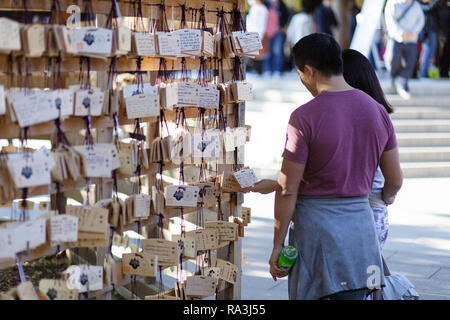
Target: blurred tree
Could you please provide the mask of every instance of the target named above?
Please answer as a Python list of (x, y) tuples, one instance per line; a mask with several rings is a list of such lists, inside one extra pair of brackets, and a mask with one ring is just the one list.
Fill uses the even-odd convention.
[(360, 7), (361, 8), (364, 2), (364, 0), (357, 0), (355, 1), (359, 8)]
[(336, 17), (338, 21), (338, 27), (336, 33), (337, 34), (333, 34), (340, 45), (342, 49), (348, 49), (350, 42), (350, 32), (349, 34), (350, 27), (350, 23), (348, 5), (349, 0), (333, 0), (332, 7), (335, 13)]
[(302, 0), (284, 0), (284, 2), (288, 7), (293, 9), (296, 12), (300, 12), (302, 7)]

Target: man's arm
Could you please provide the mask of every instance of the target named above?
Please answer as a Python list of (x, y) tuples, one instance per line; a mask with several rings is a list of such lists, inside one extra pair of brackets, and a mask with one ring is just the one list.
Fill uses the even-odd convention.
[(402, 185), (403, 181), (403, 174), (400, 165), (398, 147), (388, 151), (383, 152), (381, 157), (380, 166), (382, 172), (385, 179), (385, 182), (383, 192), (383, 199), (387, 205), (394, 203), (395, 198), (396, 194), (400, 189)]
[(388, 1), (385, 8), (385, 20), (386, 26), (388, 33), (389, 36), (398, 42), (402, 42), (405, 31), (395, 18), (395, 6), (393, 1)]
[(414, 25), (413, 30), (410, 31), (418, 35), (422, 30), (424, 28), (425, 22), (425, 16), (422, 9), (421, 10), (420, 6), (416, 6), (417, 17), (416, 22)]
[(278, 180), (279, 187), (276, 192), (275, 199), (274, 218), (274, 229), (273, 250), (269, 261), (271, 274), (274, 279), (287, 275), (286, 271), (277, 267), (277, 261), (284, 244), (290, 222), (294, 213), (299, 187), (304, 173), (305, 165), (300, 163), (285, 159), (283, 159), (281, 171)]
[(258, 193), (265, 194), (271, 193), (279, 189), (280, 187), (277, 181), (276, 180), (266, 179), (262, 179), (254, 184), (253, 186), (244, 189), (244, 193), (251, 192), (249, 191)]

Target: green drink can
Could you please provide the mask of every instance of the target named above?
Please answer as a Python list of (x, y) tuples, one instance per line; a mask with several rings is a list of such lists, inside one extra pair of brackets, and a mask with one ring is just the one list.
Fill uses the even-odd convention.
[(277, 264), (279, 268), (283, 268), (289, 271), (296, 261), (298, 253), (295, 247), (294, 247), (290, 245), (286, 245), (282, 250), (279, 256)]

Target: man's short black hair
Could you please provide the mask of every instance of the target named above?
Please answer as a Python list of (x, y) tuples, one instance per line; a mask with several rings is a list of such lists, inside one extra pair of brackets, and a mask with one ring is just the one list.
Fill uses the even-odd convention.
[(341, 75), (343, 72), (343, 63), (341, 49), (339, 45), (332, 36), (324, 33), (315, 33), (304, 37), (297, 42), (293, 48), (293, 54), (295, 63), (298, 69), (303, 72), (305, 65), (309, 65), (315, 68), (323, 75), (327, 77), (335, 75)]

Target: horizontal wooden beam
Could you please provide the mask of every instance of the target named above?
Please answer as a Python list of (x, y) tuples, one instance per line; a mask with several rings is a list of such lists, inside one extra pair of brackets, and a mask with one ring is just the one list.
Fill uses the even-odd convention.
[[(50, 185), (45, 185), (29, 188), (28, 189), (28, 197), (33, 197), (42, 195), (57, 194), (56, 185), (57, 184), (53, 183)], [(72, 190), (78, 190), (83, 189), (86, 185), (86, 178), (81, 178), (75, 181), (73, 180), (66, 180), (62, 182), (60, 188), (60, 192), (66, 192)], [(146, 175), (159, 173), (159, 164), (151, 163), (148, 169), (142, 167), (141, 175)], [(2, 202), (6, 202), (11, 201), (17, 199), (21, 199), (22, 195), (22, 189), (15, 189), (15, 193), (13, 198), (0, 199)], [(112, 181), (112, 178), (89, 178), (89, 184), (98, 184), (104, 182)], [(174, 169), (179, 168), (179, 165), (172, 164), (163, 166), (163, 170), (170, 170)], [(116, 179), (124, 179), (133, 178), (135, 175), (128, 175), (118, 174)], [(190, 166), (189, 164), (185, 164), (184, 167)]]
[[(208, 0), (206, 3), (206, 19), (207, 23), (216, 23), (217, 15), (215, 11), (222, 8), (222, 4), (226, 12), (230, 12), (233, 8), (236, 1), (230, 0), (214, 1)], [(166, 13), (169, 24), (172, 17), (172, 5), (174, 9), (173, 16), (174, 20), (181, 20), (181, 12), (180, 5), (184, 3), (183, 0), (164, 0), (166, 8)], [(159, 19), (159, 12), (155, 9), (161, 4), (161, 0), (142, 0), (142, 14), (145, 20), (149, 18), (153, 7), (153, 12), (154, 18)], [(108, 15), (111, 9), (111, 0), (92, 0), (93, 13), (99, 14)], [(30, 11), (51, 11), (52, 2), (44, 0), (28, 1), (27, 8)], [(0, 9), (10, 11), (22, 11), (24, 6), (18, 5), (18, 0), (0, 0)], [(132, 4), (134, 2), (130, 0), (118, 0), (122, 16), (134, 16)], [(186, 7), (198, 9), (203, 6), (204, 0), (186, 0)], [(60, 11), (66, 13), (67, 8), (75, 3), (73, 0), (60, 0)], [(82, 12), (84, 13), (83, 2), (79, 0), (78, 4)], [(189, 15), (186, 15), (187, 20), (190, 21)], [(241, 10), (245, 9), (241, 5)]]
[[(27, 134), (30, 139), (36, 138), (41, 139), (50, 138), (56, 131), (54, 121), (48, 121), (46, 122), (30, 126)], [(16, 123), (0, 124), (0, 139), (11, 139), (23, 136), (23, 129)], [(83, 117), (70, 117), (62, 122), (61, 128), (63, 132), (75, 132), (81, 130), (86, 129), (86, 123)], [(105, 128), (111, 128), (114, 126), (114, 122), (109, 116), (101, 116), (99, 117), (92, 117), (92, 128), (96, 129)], [(194, 107), (185, 108), (186, 118), (194, 118), (198, 117), (198, 108)], [(165, 110), (166, 121), (176, 121), (176, 111)], [(130, 125), (135, 123), (134, 119), (129, 119), (125, 117), (119, 117), (119, 125)], [(149, 117), (141, 118), (141, 123), (156, 123), (158, 117), (154, 116), (155, 117)]]
[[(172, 6), (178, 7), (185, 2), (187, 8), (191, 8), (200, 9), (206, 1), (206, 10), (215, 10), (222, 7), (222, 3), (224, 6), (224, 10), (231, 10), (237, 1), (235, 0), (185, 0), (164, 0), (164, 3), (168, 12), (169, 10), (168, 19), (171, 19), (170, 11)], [(50, 11), (52, 6), (52, 2), (47, 0), (34, 0), (27, 3), (27, 9), (31, 11)], [(109, 14), (111, 7), (111, 0), (91, 0), (95, 14)], [(25, 10), (21, 5), (18, 6), (19, 1), (15, 0), (0, 0), (0, 9), (5, 10)], [(149, 17), (150, 13), (151, 7), (158, 7), (162, 2), (162, 0), (141, 0), (142, 5), (143, 15)], [(136, 1), (128, 0), (117, 0), (123, 16), (127, 16), (128, 13), (132, 13), (132, 4)], [(61, 11), (65, 12), (67, 8), (77, 2), (73, 0), (59, 0)], [(83, 12), (83, 1), (78, 1), (78, 4)], [(244, 0), (239, 0), (242, 4)]]
[[(80, 59), (76, 56), (63, 56), (61, 64), (61, 72), (78, 72), (80, 68)], [(117, 73), (135, 72), (137, 69), (137, 59), (134, 58), (120, 57), (117, 63)], [(35, 58), (28, 58), (29, 62), (29, 72), (44, 72), (47, 67), (48, 57), (37, 57)], [(141, 67), (141, 71), (159, 71), (160, 57), (143, 57)], [(90, 67), (91, 71), (109, 71), (110, 59), (92, 58), (91, 59)], [(167, 59), (167, 70), (182, 70), (181, 58), (177, 58), (175, 59)], [(189, 70), (198, 70), (200, 66), (200, 59), (196, 59), (186, 58), (186, 68)], [(8, 56), (4, 54), (0, 54), (0, 70), (4, 71), (9, 70), (9, 65)], [(224, 70), (229, 70), (233, 67), (231, 61), (229, 59), (224, 60), (223, 67)], [(213, 66), (207, 66), (208, 69), (213, 69)], [(16, 70), (15, 65), (13, 70)]]
[[(53, 121), (46, 122), (30, 126), (28, 130), (28, 138), (42, 138), (46, 136), (49, 137), (56, 132), (56, 127)], [(18, 123), (8, 123), (0, 126), (0, 138), (5, 139), (11, 139), (23, 136), (23, 130), (25, 129), (19, 127)], [(74, 131), (82, 130), (86, 128), (86, 122), (82, 117), (78, 118), (72, 117), (67, 119), (62, 122), (61, 128), (63, 132)], [(92, 128), (102, 128), (113, 127), (114, 123), (113, 120), (108, 117), (103, 116), (101, 117), (92, 117)]]

